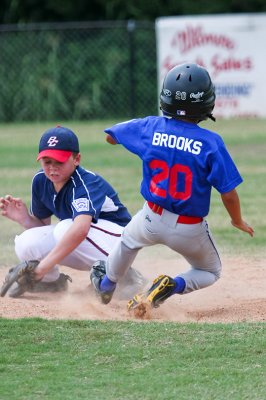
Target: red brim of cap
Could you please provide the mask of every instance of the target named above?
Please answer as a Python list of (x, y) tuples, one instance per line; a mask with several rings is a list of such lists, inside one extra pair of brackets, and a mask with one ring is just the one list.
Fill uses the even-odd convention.
[(37, 159), (37, 161), (45, 157), (51, 158), (59, 162), (63, 163), (67, 161), (71, 155), (72, 153), (71, 151), (57, 150), (53, 150), (47, 149), (49, 150), (44, 150), (39, 153)]

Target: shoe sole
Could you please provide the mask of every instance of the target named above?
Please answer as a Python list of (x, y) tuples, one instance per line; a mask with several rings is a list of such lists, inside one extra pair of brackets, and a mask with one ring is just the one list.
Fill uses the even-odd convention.
[(91, 283), (94, 289), (94, 291), (97, 297), (100, 299), (102, 304), (108, 304), (111, 300), (113, 296), (114, 291), (110, 292), (101, 292), (99, 288), (97, 282), (98, 284), (98, 279), (91, 278)]
[(159, 304), (154, 303), (153, 300), (156, 296), (156, 295), (160, 293), (168, 286), (169, 282), (169, 278), (167, 277), (165, 277), (158, 286), (157, 288), (156, 288), (148, 295), (147, 300), (154, 308), (159, 307)]
[(128, 311), (132, 311), (137, 309), (138, 308), (143, 309), (143, 305), (148, 305), (152, 308), (156, 308), (159, 307), (159, 304), (155, 304), (153, 300), (156, 295), (162, 292), (169, 283), (169, 279), (168, 277), (164, 277), (163, 279), (158, 286), (158, 287), (153, 290), (152, 291), (145, 299), (145, 295), (138, 295), (134, 296), (134, 298), (128, 302)]
[(113, 292), (109, 292), (101, 293), (99, 295), (100, 298), (102, 303), (104, 304), (108, 304), (111, 300), (113, 296), (114, 290)]

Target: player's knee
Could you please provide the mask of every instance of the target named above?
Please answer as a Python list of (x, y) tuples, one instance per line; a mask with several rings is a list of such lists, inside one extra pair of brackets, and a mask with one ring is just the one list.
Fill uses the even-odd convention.
[(58, 242), (64, 235), (68, 229), (69, 229), (73, 222), (71, 219), (67, 219), (60, 221), (55, 227), (53, 231), (53, 235), (56, 242)]
[(129, 235), (128, 234), (124, 234), (124, 231), (121, 236), (121, 245), (123, 246), (130, 251), (130, 250), (134, 250), (138, 249), (140, 250), (143, 246), (144, 245), (138, 242), (133, 238)]
[(55, 244), (52, 233), (54, 227), (51, 225), (47, 226), (39, 227), (29, 229), (20, 234), (15, 237), (15, 251), (17, 256), (21, 261), (26, 260), (40, 260), (46, 256), (51, 250)]
[(212, 271), (213, 274), (215, 278), (215, 282), (219, 279), (220, 279), (221, 276), (222, 266), (220, 262), (216, 267), (214, 271)]
[(15, 237), (15, 251), (17, 256), (19, 260), (23, 261), (24, 260), (39, 260), (40, 255), (38, 251), (38, 247), (36, 241), (33, 240), (33, 239), (29, 241), (28, 238), (28, 231), (26, 231), (21, 234), (20, 235)]

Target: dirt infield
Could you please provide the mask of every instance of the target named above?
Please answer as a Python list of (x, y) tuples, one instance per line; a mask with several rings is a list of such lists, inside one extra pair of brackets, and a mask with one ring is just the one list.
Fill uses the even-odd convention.
[[(266, 266), (263, 258), (234, 258), (228, 257), (223, 259), (223, 271), (221, 279), (214, 285), (208, 288), (182, 296), (176, 295), (167, 300), (160, 308), (152, 310), (149, 319), (155, 321), (197, 322), (222, 323), (266, 321)], [(46, 319), (119, 320), (131, 320), (136, 318), (128, 313), (126, 309), (127, 301), (122, 301), (115, 298), (107, 305), (100, 304), (94, 295), (90, 287), (89, 274), (64, 267), (61, 271), (68, 274), (73, 278), (68, 291), (62, 294), (31, 294), (27, 293), (18, 299), (13, 299), (7, 296), (0, 299), (0, 317), (10, 318), (39, 317)], [(174, 276), (188, 267), (181, 258), (176, 259), (173, 255), (168, 256), (162, 268), (162, 257), (153, 260), (144, 256), (137, 259), (134, 265), (140, 271), (151, 281), (159, 274), (164, 273)], [(3, 280), (8, 268), (0, 268), (0, 284)]]

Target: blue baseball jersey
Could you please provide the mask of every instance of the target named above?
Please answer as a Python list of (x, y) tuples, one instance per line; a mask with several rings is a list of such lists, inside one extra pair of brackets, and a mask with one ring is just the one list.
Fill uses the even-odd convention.
[(145, 200), (153, 202), (174, 213), (181, 215), (205, 217), (209, 214), (211, 191), (212, 187), (222, 194), (232, 190), (243, 181), (221, 137), (216, 133), (200, 127), (196, 124), (159, 116), (150, 116), (145, 118), (132, 120), (117, 124), (104, 131), (109, 134), (120, 144), (133, 153), (139, 156), (143, 163), (143, 179), (141, 185), (141, 193)]
[(32, 186), (31, 213), (39, 219), (43, 219), (54, 215), (61, 220), (72, 218), (73, 219), (77, 216), (82, 214), (91, 215), (95, 224), (99, 218), (113, 222), (121, 226), (126, 226), (131, 217), (125, 206), (121, 203), (117, 194), (111, 185), (100, 176), (79, 166), (78, 166), (68, 181), (61, 190), (57, 193), (54, 188), (53, 184), (45, 175), (42, 169), (33, 177)]

